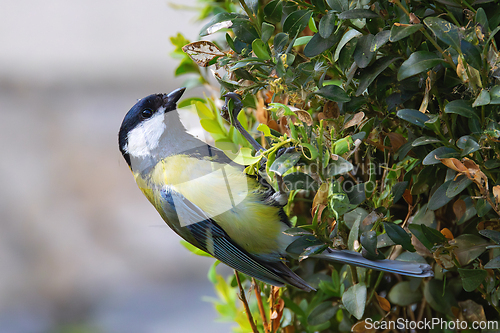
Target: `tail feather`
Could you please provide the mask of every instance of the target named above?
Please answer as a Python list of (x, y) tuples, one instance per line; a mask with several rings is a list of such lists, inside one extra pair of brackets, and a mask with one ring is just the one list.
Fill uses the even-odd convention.
[(297, 288), (308, 292), (317, 290), (308, 284), (308, 283), (295, 273), (286, 265), (282, 262), (277, 263), (273, 263), (271, 269), (278, 273), (280, 277), (285, 283), (293, 286)]
[(430, 265), (413, 262), (407, 262), (396, 260), (391, 260), (387, 259), (381, 260), (371, 260), (364, 257), (359, 253), (353, 251), (329, 249), (320, 254), (312, 255), (312, 258), (322, 259), (366, 268), (388, 272), (415, 277), (429, 277), (434, 275)]

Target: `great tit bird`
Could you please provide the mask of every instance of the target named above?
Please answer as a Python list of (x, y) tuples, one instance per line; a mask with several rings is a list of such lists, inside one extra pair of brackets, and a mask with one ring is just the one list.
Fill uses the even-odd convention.
[[(138, 186), (168, 225), (181, 237), (198, 248), (210, 254), (232, 268), (272, 285), (281, 286), (288, 284), (306, 291), (314, 289), (285, 264), (286, 248), (296, 238), (283, 232), (292, 225), (282, 208), (283, 204), (272, 187), (263, 179), (247, 175), (244, 171), (244, 166), (235, 163), (220, 150), (207, 144), (188, 133), (179, 118), (177, 103), (186, 88), (180, 88), (168, 94), (153, 94), (138, 101), (125, 116), (119, 131), (119, 148), (134, 176)], [(421, 277), (432, 276), (430, 265), (390, 260), (368, 260), (357, 252), (341, 250), (327, 249), (318, 258), (412, 276)]]

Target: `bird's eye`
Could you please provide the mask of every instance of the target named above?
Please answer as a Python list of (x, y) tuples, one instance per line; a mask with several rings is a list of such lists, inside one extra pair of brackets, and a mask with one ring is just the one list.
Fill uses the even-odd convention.
[(143, 118), (149, 118), (153, 115), (153, 111), (150, 109), (146, 109), (142, 110), (141, 114)]

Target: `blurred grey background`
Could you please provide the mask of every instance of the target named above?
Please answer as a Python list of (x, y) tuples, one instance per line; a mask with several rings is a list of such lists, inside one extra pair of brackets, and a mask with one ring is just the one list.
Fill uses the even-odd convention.
[[(167, 227), (137, 188), (132, 176), (118, 150), (117, 133), (123, 117), (137, 99), (158, 92), (168, 92), (180, 86), (184, 80), (172, 78), (177, 61), (168, 56), (173, 49), (168, 38), (181, 32), (189, 39), (196, 40), (201, 23), (194, 20), (195, 12), (173, 10), (165, 0), (78, 0), (12, 1), (0, 0), (0, 110), (1, 114), (0, 127), (0, 332), (228, 332), (230, 325), (214, 322), (217, 316), (212, 304), (201, 300), (205, 296), (215, 296), (206, 274), (213, 260), (192, 255), (180, 245), (178, 237)], [(174, 4), (196, 6), (195, 0), (172, 0)]]

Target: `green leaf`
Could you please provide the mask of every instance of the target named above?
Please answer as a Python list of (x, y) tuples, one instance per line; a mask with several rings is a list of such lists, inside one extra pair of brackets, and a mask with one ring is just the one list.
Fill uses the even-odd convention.
[(497, 86), (492, 87), (490, 91), (490, 97), (491, 99), (490, 104), (495, 104), (493, 105), (500, 104), (500, 87), (499, 85), (495, 85)]
[(480, 149), (480, 147), (473, 137), (466, 135), (458, 139), (456, 144), (459, 148), (463, 150), (461, 155), (462, 157), (474, 152)]
[(499, 166), (500, 168), (500, 161), (492, 159), (487, 161), (486, 161), (484, 165), (486, 169), (490, 169), (489, 170), (498, 168)]
[(489, 269), (499, 269), (500, 267), (500, 256), (497, 256), (489, 261), (484, 267), (484, 268)]
[(488, 90), (482, 89), (480, 93), (475, 100), (472, 105), (472, 107), (477, 107), (479, 106), (488, 105), (490, 102), (491, 101), (489, 92), (487, 91)]
[(348, 10), (349, 8), (348, 0), (326, 0), (327, 3), (333, 11), (338, 12), (343, 12)]
[(394, 223), (392, 223), (384, 222), (384, 227), (390, 239), (394, 241), (395, 243), (400, 245), (406, 250), (411, 252), (415, 252), (416, 251), (414, 247), (411, 242), (411, 236), (400, 226)]
[(314, 33), (318, 33), (318, 29), (316, 23), (316, 22), (312, 16), (311, 16), (308, 22), (308, 28)]
[(332, 33), (335, 27), (335, 18), (336, 16), (333, 10), (327, 12), (327, 14), (322, 17), (319, 23), (319, 34), (320, 34), (322, 38), (328, 38)]
[(242, 19), (238, 18), (233, 20), (233, 24), (232, 29), (236, 37), (242, 41), (248, 44), (252, 44), (252, 42), (260, 37), (255, 28), (253, 24), (247, 19)]
[(449, 185), (448, 189), (446, 191), (446, 195), (448, 198), (452, 198), (459, 194), (472, 183), (472, 180), (471, 180), (464, 175), (460, 175), (456, 180), (452, 180), (452, 181)]
[(217, 134), (224, 134), (224, 132), (221, 128), (218, 122), (218, 121), (211, 119), (201, 119), (200, 122), (201, 125), (207, 132)]
[(401, 306), (407, 306), (421, 301), (422, 297), (420, 290), (412, 290), (410, 281), (403, 281), (398, 283), (392, 287), (388, 294), (388, 298), (391, 303)]
[(261, 38), (264, 43), (268, 43), (268, 42), (270, 38), (274, 32), (275, 28), (274, 25), (265, 22), (262, 23), (261, 34)]
[(176, 69), (174, 75), (177, 76), (190, 73), (199, 73), (199, 68), (197, 64), (190, 59), (188, 58), (184, 58), (187, 60), (182, 60), (182, 61)]
[(285, 175), (282, 179), (289, 190), (297, 190), (301, 189), (306, 190), (317, 190), (319, 187), (318, 183), (309, 175), (301, 172), (296, 172)]
[(301, 144), (303, 148), (307, 148), (306, 150), (302, 149), (303, 156), (309, 160), (315, 160), (319, 155), (317, 148), (310, 144), (306, 143), (301, 143)]
[(343, 34), (341, 39), (337, 46), (337, 47), (334, 54), (334, 61), (337, 62), (339, 58), (340, 54), (341, 51), (348, 42), (352, 39), (357, 37), (362, 36), (362, 33), (354, 29), (350, 29), (350, 30)]
[(393, 185), (392, 190), (393, 199), (393, 203), (397, 203), (401, 198), (408, 185), (408, 181), (402, 181), (404, 182), (399, 182)]
[(273, 23), (279, 23), (281, 20), (283, 8), (283, 4), (281, 0), (274, 0), (270, 2), (264, 7), (264, 14), (267, 20)]
[(438, 244), (442, 243), (447, 242), (446, 238), (442, 233), (437, 230), (433, 228), (428, 227), (422, 223), (421, 228), (423, 233), (428, 240), (433, 244)]
[(289, 40), (289, 35), (285, 33), (281, 32), (277, 34), (274, 39), (274, 48), (275, 52), (279, 54), (283, 51), (284, 47), (288, 44)]
[(343, 293), (342, 298), (342, 302), (348, 312), (359, 320), (363, 317), (364, 312), (366, 303), (367, 293), (367, 289), (365, 283), (359, 283), (352, 286)]
[(428, 117), (430, 118), (429, 120), (425, 122), (426, 127), (437, 133), (441, 132), (441, 118), (436, 114), (432, 114)]
[(332, 145), (332, 149), (334, 154), (338, 155), (342, 155), (350, 150), (353, 144), (353, 140), (352, 140), (351, 136), (347, 136), (336, 141)]
[(427, 136), (421, 136), (413, 141), (412, 144), (413, 147), (419, 146), (441, 142), (441, 140), (439, 139)]
[(220, 263), (219, 259), (218, 261), (217, 259), (211, 266), (207, 274), (207, 277), (212, 284), (216, 284), (217, 282), (217, 273), (216, 268)]
[(312, 14), (312, 11), (306, 10), (300, 10), (293, 12), (289, 15), (288, 15), (283, 24), (283, 31), (287, 33), (292, 36), (294, 36), (303, 30), (304, 30), (307, 25)]
[(399, 25), (394, 24), (391, 28), (390, 32), (390, 36), (389, 40), (392, 42), (395, 42), (407, 37), (415, 33), (423, 27), (423, 24), (403, 25)]
[(390, 36), (391, 32), (390, 30), (382, 30), (376, 34), (372, 42), (370, 49), (371, 52), (375, 52), (378, 50), (389, 41)]
[(376, 53), (370, 51), (371, 46), (374, 36), (370, 34), (364, 36), (359, 37), (353, 56), (355, 61), (359, 68), (364, 68), (368, 66)]
[(431, 279), (424, 284), (424, 297), (431, 307), (433, 309), (438, 312), (451, 316), (453, 315), (451, 308), (458, 305), (453, 292), (448, 288), (445, 289), (445, 283), (441, 280)]
[(425, 122), (430, 119), (427, 115), (417, 110), (413, 109), (403, 109), (398, 111), (396, 115), (400, 118), (420, 127), (425, 127)]
[(458, 268), (458, 271), (462, 280), (462, 284), (465, 291), (471, 292), (477, 289), (483, 282), (487, 275), (487, 271), (482, 269), (470, 269)]
[[(487, 16), (483, 8), (479, 7), (481, 8), (478, 8), (474, 19), (476, 24), (480, 24), (482, 28), (489, 30), (488, 25), (489, 27)], [(475, 2), (477, 2), (476, 0)]]
[(429, 165), (438, 164), (442, 162), (434, 157), (436, 156), (440, 158), (450, 157), (450, 155), (456, 153), (456, 152), (457, 151), (452, 148), (444, 147), (439, 147), (430, 152), (424, 159), (422, 162), (423, 165)]
[(267, 43), (265, 43), (260, 39), (255, 39), (252, 44), (252, 49), (256, 56), (264, 60), (268, 60), (272, 58), (268, 52), (268, 47)]
[(321, 88), (317, 91), (314, 93), (329, 100), (330, 100), (338, 102), (346, 102), (350, 101), (350, 98), (344, 90), (338, 86), (334, 85), (326, 85)]
[(299, 256), (299, 261), (301, 261), (308, 258), (308, 257), (321, 253), (328, 248), (328, 245), (326, 244), (320, 244), (318, 245), (313, 245), (306, 248), (304, 250)]
[(289, 153), (285, 153), (276, 159), (273, 163), (270, 168), (270, 171), (274, 172), (279, 175), (283, 175), (283, 174), (294, 166), (299, 160), (302, 154), (299, 152), (293, 152)]
[(338, 15), (338, 18), (342, 20), (351, 19), (372, 18), (379, 18), (380, 16), (376, 13), (370, 10), (366, 9), (351, 9), (353, 10), (348, 10), (343, 12)]
[(407, 60), (403, 62), (399, 69), (397, 77), (398, 80), (401, 81), (409, 77), (425, 72), (444, 61), (443, 59), (437, 56), (434, 53), (426, 51), (418, 51), (411, 54)]
[(422, 225), (420, 224), (410, 224), (408, 227), (411, 232), (427, 249), (431, 250), (434, 245), (434, 244), (430, 242), (424, 234), (422, 230)]
[(304, 49), (304, 55), (311, 58), (316, 56), (322, 53), (330, 48), (338, 42), (340, 35), (336, 34), (331, 34), (328, 38), (324, 38), (319, 34), (315, 34), (309, 41)]
[(296, 39), (293, 45), (294, 47), (299, 46), (305, 45), (305, 44), (309, 43), (309, 41), (314, 37), (312, 36), (303, 36)]
[(348, 192), (349, 203), (354, 205), (358, 205), (362, 203), (366, 198), (365, 189), (365, 183), (361, 183), (352, 187)]
[(360, 96), (377, 77), (380, 74), (394, 61), (400, 59), (399, 57), (382, 57), (374, 62), (372, 65), (364, 69), (359, 77), (359, 81), (360, 83), (356, 92), (356, 96)]
[(331, 177), (347, 173), (351, 171), (353, 169), (353, 165), (348, 161), (339, 156), (337, 156), (337, 160), (332, 160), (328, 166), (327, 173), (326, 171), (327, 177)]
[(452, 198), (448, 197), (446, 194), (450, 185), (451, 185), (452, 181), (453, 180), (449, 180), (444, 183), (434, 192), (432, 196), (429, 200), (428, 207), (428, 209), (432, 210), (436, 210), (442, 207), (451, 201)]
[(366, 258), (371, 260), (382, 259), (384, 258), (382, 254), (377, 251), (377, 234), (375, 230), (367, 230), (362, 233), (360, 237), (360, 242), (364, 250), (363, 255)]
[(333, 307), (332, 302), (324, 302), (321, 303), (313, 309), (307, 318), (307, 323), (312, 326), (319, 325), (329, 321), (336, 313), (338, 310), (338, 305), (334, 306)]
[(208, 257), (212, 257), (210, 254), (202, 250), (187, 242), (188, 241), (181, 240), (180, 243), (188, 250), (192, 253), (196, 255)]
[(428, 17), (424, 19), (425, 25), (435, 34), (437, 38), (448, 45), (453, 47), (457, 52), (461, 51), (460, 44), (459, 29), (453, 24), (449, 22), (438, 17)]
[(491, 244), (483, 238), (476, 235), (470, 234), (463, 234), (450, 241), (450, 245), (452, 245), (455, 247), (453, 251), (461, 266), (465, 266), (474, 260), (482, 254), (487, 248)]
[(481, 53), (478, 47), (462, 39), (461, 44), (461, 50), (467, 63), (478, 70), (482, 70), (482, 64)]
[(215, 32), (222, 28), (227, 27), (225, 24), (219, 24), (228, 21), (232, 21), (236, 18), (245, 18), (246, 16), (240, 14), (223, 12), (216, 15), (204, 26), (202, 28), (199, 34), (201, 38), (202, 37), (206, 36)]
[(298, 236), (311, 235), (311, 232), (302, 228), (298, 227), (293, 227), (295, 228), (290, 228), (282, 232), (284, 233), (284, 234), (292, 236)]
[(467, 101), (459, 99), (458, 100), (454, 100), (445, 105), (445, 110), (444, 108), (445, 113), (451, 113), (458, 114), (465, 117), (470, 118), (474, 118), (479, 119), (478, 115), (472, 107), (470, 101)]
[(500, 232), (495, 230), (491, 230), (485, 229), (484, 230), (480, 230), (479, 232), (481, 235), (486, 237), (490, 239), (495, 242), (495, 243), (500, 244)]
[(319, 11), (320, 12), (324, 12), (326, 9), (325, 1), (323, 0), (311, 0), (311, 3), (314, 5), (315, 9)]
[(305, 236), (298, 237), (286, 248), (286, 252), (293, 255), (297, 256), (304, 252), (305, 249), (312, 246), (316, 245), (320, 245), (325, 244), (312, 235), (303, 235)]

